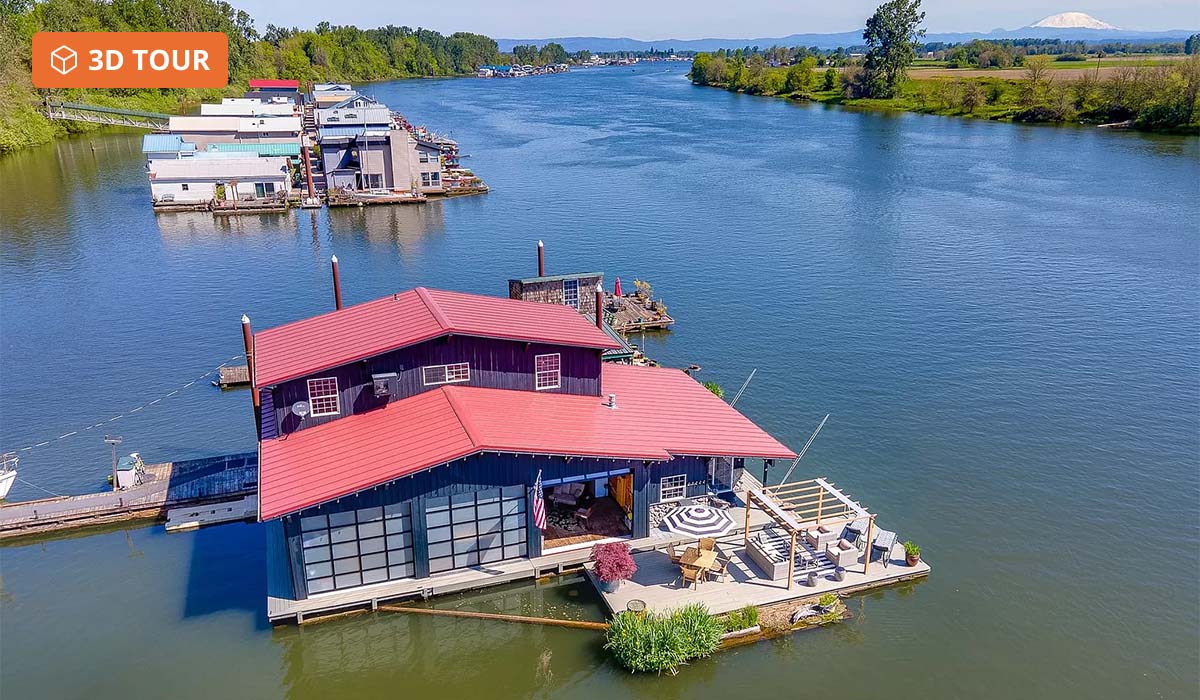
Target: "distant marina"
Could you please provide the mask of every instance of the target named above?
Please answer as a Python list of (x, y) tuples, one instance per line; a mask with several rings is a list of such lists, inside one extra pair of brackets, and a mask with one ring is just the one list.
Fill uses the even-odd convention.
[(177, 116), (119, 110), (89, 105), (46, 101), (46, 113), (50, 118), (147, 128), (154, 132), (143, 136), (142, 151), (145, 156), (152, 206), (156, 212), (210, 211), (215, 215), (278, 213), (293, 207), (356, 206), (383, 204), (419, 204), (431, 198), (487, 193), (489, 187), (462, 163), (457, 141), (407, 120), (404, 115), (344, 83), (317, 83), (304, 93), (296, 80), (251, 80), (244, 96), (200, 105), (200, 115)]

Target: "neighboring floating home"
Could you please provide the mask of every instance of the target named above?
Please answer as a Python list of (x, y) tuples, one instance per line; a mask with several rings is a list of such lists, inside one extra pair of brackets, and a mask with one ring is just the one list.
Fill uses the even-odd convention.
[(298, 116), (299, 107), (293, 102), (282, 98), (274, 98), (278, 101), (267, 101), (257, 98), (225, 98), (218, 104), (206, 103), (200, 104), (200, 116)]
[(261, 157), (238, 154), (205, 154), (184, 158), (150, 159), (147, 166), (153, 203), (166, 206), (207, 203), (215, 199), (223, 201), (248, 201), (285, 198), (291, 191), (292, 178), (290, 174), (289, 159), (285, 157)]
[(249, 90), (243, 96), (247, 98), (255, 98), (267, 101), (283, 99), (299, 104), (303, 104), (304, 96), (300, 91), (299, 81), (295, 80), (271, 79), (253, 79), (248, 81)]
[[(490, 575), (508, 564), (531, 560), (584, 546), (597, 538), (647, 538), (650, 534), (653, 504), (732, 492), (744, 458), (791, 459), (795, 454), (682, 371), (605, 363), (600, 356), (619, 344), (570, 307), (419, 288), (256, 333), (250, 347), (260, 435), (260, 518), (268, 523), (268, 614), (271, 620), (302, 617), (306, 610), (331, 610), (379, 599), (502, 582), (515, 575)], [(585, 529), (566, 536), (553, 525), (564, 513)], [(549, 523), (539, 528), (534, 514), (548, 508)]]
[(228, 116), (172, 116), (169, 121), (169, 132), (205, 150), (210, 143), (292, 143), (299, 144), (302, 127), (301, 118), (297, 116), (272, 116), (250, 117)]

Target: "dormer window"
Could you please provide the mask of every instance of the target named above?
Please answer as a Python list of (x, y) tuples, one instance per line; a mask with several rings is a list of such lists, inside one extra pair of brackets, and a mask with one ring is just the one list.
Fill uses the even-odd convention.
[(561, 357), (559, 353), (535, 355), (535, 390), (560, 389), (561, 381)]
[(422, 368), (423, 382), (425, 386), (451, 383), (467, 382), (470, 378), (469, 363), (456, 363), (454, 364), (426, 366)]
[(563, 304), (577, 309), (579, 308), (579, 283), (577, 279), (568, 279), (563, 281)]
[(336, 377), (309, 379), (307, 383), (311, 416), (315, 417), (340, 414), (340, 397), (338, 391), (338, 383)]

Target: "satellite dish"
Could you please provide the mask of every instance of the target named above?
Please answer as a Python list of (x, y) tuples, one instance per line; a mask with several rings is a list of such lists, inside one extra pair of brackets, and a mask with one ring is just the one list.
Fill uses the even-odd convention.
[(302, 421), (310, 412), (310, 406), (308, 402), (304, 401), (296, 401), (291, 408), (292, 413), (298, 416)]

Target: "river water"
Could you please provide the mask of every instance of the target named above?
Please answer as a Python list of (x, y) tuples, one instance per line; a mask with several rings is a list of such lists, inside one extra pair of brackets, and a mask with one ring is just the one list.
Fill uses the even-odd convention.
[[(21, 453), (21, 477), (45, 490), (77, 494), (102, 488), (109, 458), (103, 432), (123, 435), (122, 449), (162, 461), (253, 449), (248, 393), (219, 391), (202, 382), (136, 413), (126, 413), (186, 383), (240, 352), (239, 317), (247, 312), (258, 329), (331, 308), (327, 258), (338, 254), (348, 303), (419, 285), (505, 295), (507, 278), (535, 273), (535, 240), (545, 239), (550, 273), (589, 270), (651, 281), (679, 322), (674, 333), (644, 339), (649, 353), (669, 365), (702, 364), (701, 378), (735, 388), (755, 366), (759, 372), (738, 407), (795, 449), (827, 411), (833, 417), (799, 469), (803, 476), (827, 475), (880, 514), (883, 525), (919, 542), (934, 571), (928, 581), (852, 599), (853, 622), (703, 659), (671, 678), (633, 677), (611, 665), (591, 632), (378, 614), (273, 630), (265, 623), (263, 532), (243, 523), (168, 537), (158, 526), (0, 548), (0, 695), (6, 698), (255, 697), (758, 697), (1195, 698), (1200, 677), (1200, 140), (855, 111), (737, 95), (687, 84), (683, 67), (640, 66), (509, 81), (409, 81), (369, 86), (368, 91), (410, 117), (457, 138), (492, 193), (429, 205), (213, 220), (208, 214), (151, 214), (138, 134), (108, 133), (61, 142), (0, 159), (0, 448), (50, 443)], [(586, 583), (519, 587), (437, 604), (599, 616)], [(46, 495), (18, 482), (12, 500)], [(59, 440), (55, 438), (123, 413), (125, 417)]]

